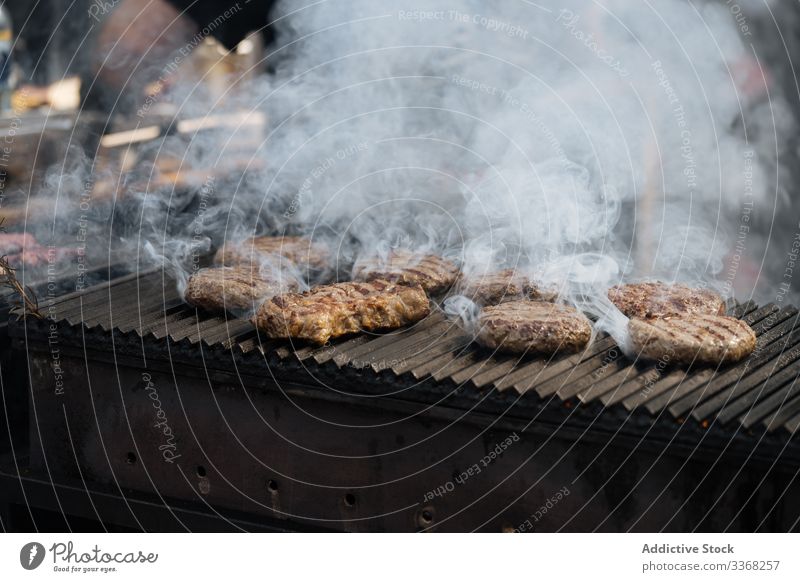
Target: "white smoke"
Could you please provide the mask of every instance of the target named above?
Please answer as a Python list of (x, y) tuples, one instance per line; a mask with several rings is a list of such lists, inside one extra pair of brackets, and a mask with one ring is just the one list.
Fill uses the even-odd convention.
[[(466, 268), (478, 257), (493, 263), (514, 247), (523, 261), (536, 265), (589, 252), (615, 259), (621, 274), (710, 281), (720, 271), (729, 233), (719, 228), (739, 205), (744, 161), (749, 147), (734, 126), (744, 107), (731, 74), (731, 65), (749, 57), (724, 6), (693, 4), (677, 0), (653, 6), (646, 3), (576, 1), (543, 7), (520, 1), (492, 5), (482, 2), (374, 2), (324, 3), (295, 11), (281, 23), (280, 41), (289, 44), (274, 76), (261, 79), (251, 89), (273, 120), (273, 131), (263, 145), (269, 165), (261, 202), (294, 199), (297, 210), (286, 221), (304, 231), (326, 224), (339, 235), (344, 227), (358, 242), (356, 253), (393, 237), (394, 242), (460, 253), (467, 247)], [(358, 144), (368, 145), (342, 160), (333, 154)], [(308, 189), (299, 189), (315, 167), (323, 169)], [(765, 181), (757, 177), (757, 198), (764, 196)]]
[[(248, 171), (205, 195), (200, 222), (197, 200), (167, 194), (139, 193), (121, 229), (131, 242), (130, 230), (151, 241), (149, 256), (184, 269), (190, 243), (208, 236), (213, 247), (254, 234), (304, 234), (331, 244), (342, 278), (357, 257), (398, 246), (438, 252), (461, 262), (464, 272), (482, 274), (507, 265), (560, 289), (564, 297), (598, 315), (601, 329), (618, 330), (620, 322), (605, 298), (605, 289), (621, 280), (656, 277), (724, 288), (720, 278), (744, 198), (768, 202), (772, 159), (764, 145), (783, 138), (766, 120), (756, 60), (740, 35), (740, 25), (725, 3), (681, 1), (571, 0), (556, 2), (452, 0), (356, 0), (347, 2), (280, 3), (275, 12), (277, 45), (267, 59), (274, 72), (235, 84), (213, 99), (190, 83), (176, 88), (171, 97), (184, 115), (198, 116), (237, 113), (268, 119), (257, 141), (246, 124), (170, 138), (153, 154), (170, 153), (185, 168), (246, 167)], [(778, 94), (770, 96), (769, 114), (788, 109)], [(146, 181), (153, 168), (139, 167)], [(743, 69), (753, 78), (742, 82)]]

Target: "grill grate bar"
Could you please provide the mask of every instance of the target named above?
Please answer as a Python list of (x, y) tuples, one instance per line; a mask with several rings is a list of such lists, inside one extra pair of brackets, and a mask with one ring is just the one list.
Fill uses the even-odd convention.
[(279, 359), (284, 360), (292, 356), (298, 351), (308, 347), (312, 349), (325, 346), (319, 346), (315, 344), (309, 346), (305, 340), (301, 340), (289, 338), (266, 338), (262, 345), (270, 345), (274, 344), (276, 347), (267, 351), (273, 352)]
[(140, 311), (130, 314), (130, 316), (119, 321), (115, 320), (115, 328), (125, 333), (135, 330), (141, 335), (147, 321), (152, 322), (154, 318), (165, 313), (176, 310), (178, 308), (183, 306), (183, 299), (178, 296), (161, 304), (155, 304), (147, 307), (143, 307)]
[[(792, 382), (785, 391), (779, 391), (764, 399), (742, 416), (740, 420), (743, 427), (749, 428), (774, 411), (774, 418), (781, 424), (793, 416), (796, 411), (795, 407), (800, 406), (797, 395), (800, 390), (800, 386), (796, 382)], [(771, 419), (766, 417), (765, 424), (769, 427)], [(786, 415), (781, 414), (784, 407), (786, 410)]]
[[(790, 346), (794, 346), (800, 339), (800, 328), (796, 327), (796, 318), (782, 324), (783, 336), (787, 332), (791, 332), (786, 342), (772, 342), (762, 341), (757, 344), (757, 355), (719, 374), (715, 375), (707, 382), (690, 380), (684, 384), (693, 390), (683, 395), (680, 400), (674, 402), (669, 408), (670, 412), (675, 416), (681, 416), (694, 408), (700, 402), (716, 394), (734, 382), (741, 382), (746, 375), (753, 373)], [(770, 373), (768, 369), (758, 372), (763, 379)]]
[[(150, 297), (142, 302), (127, 300), (121, 308), (117, 308), (112, 301), (107, 312), (94, 317), (84, 317), (84, 323), (88, 328), (98, 324), (102, 329), (109, 331), (113, 328), (120, 329), (123, 325), (127, 325), (134, 321), (138, 323), (139, 315), (161, 311), (167, 305), (174, 306), (183, 303), (182, 298), (174, 294), (164, 296), (159, 293), (159, 297)], [(115, 300), (121, 302), (122, 298)]]
[(319, 348), (317, 351), (311, 354), (317, 364), (322, 364), (332, 360), (337, 353), (342, 352), (346, 352), (358, 346), (368, 342), (371, 338), (365, 335), (358, 335), (343, 342), (326, 347)]
[(452, 324), (444, 322), (419, 332), (409, 335), (405, 338), (398, 340), (394, 346), (391, 345), (371, 352), (359, 358), (359, 362), (370, 365), (376, 372), (387, 368), (386, 362), (391, 361), (396, 362), (412, 358), (418, 355), (423, 354), (428, 350), (433, 348), (452, 331)]
[[(652, 368), (645, 371), (639, 376), (632, 379), (622, 386), (613, 394), (606, 394), (602, 400), (605, 405), (609, 406), (622, 401), (627, 410), (631, 410), (636, 406), (650, 398), (655, 396), (672, 386), (672, 382), (666, 381), (662, 387), (656, 388), (659, 382), (666, 379), (670, 376), (679, 379), (687, 376), (687, 372), (680, 370), (671, 372), (667, 377), (662, 374), (666, 366), (657, 364)], [(728, 316), (740, 318), (747, 314), (746, 322), (751, 323), (762, 316), (762, 312), (769, 313), (773, 311), (770, 306), (766, 306), (760, 311), (752, 311), (754, 303), (751, 301), (744, 304), (740, 304), (729, 310)], [(786, 313), (779, 321), (786, 319), (792, 314)], [(753, 329), (757, 334), (761, 331), (757, 327)]]
[[(183, 298), (174, 291), (165, 290), (165, 293), (159, 293), (147, 298), (140, 302), (136, 301), (129, 301), (134, 304), (132, 309), (113, 311), (114, 327), (119, 327), (122, 325), (128, 325), (132, 322), (138, 322), (140, 314), (151, 314), (154, 312), (162, 311), (170, 306), (175, 306), (184, 302)], [(122, 317), (126, 315), (129, 317)]]
[(627, 380), (636, 378), (643, 372), (634, 365), (625, 365), (625, 360), (621, 361), (622, 366), (620, 370), (598, 382), (593, 384), (586, 390), (577, 394), (578, 399), (585, 404), (603, 396), (610, 398), (614, 396), (615, 393)]
[(256, 329), (254, 333), (236, 344), (239, 350), (244, 354), (249, 353), (254, 350), (260, 345), (260, 341), (258, 332)]
[(741, 319), (751, 326), (758, 322), (763, 320), (772, 314), (781, 311), (778, 307), (773, 304), (769, 304), (749, 313)]
[(392, 367), (393, 372), (398, 375), (423, 367), (432, 361), (449, 354), (452, 360), (452, 351), (462, 348), (470, 342), (470, 338), (465, 337), (463, 333), (459, 330), (451, 330), (434, 345), (429, 349), (413, 357), (403, 360), (402, 363)]
[(763, 424), (768, 431), (773, 432), (783, 426), (786, 426), (791, 419), (800, 413), (800, 398), (796, 398), (790, 402), (785, 402), (771, 415), (764, 419)]
[(115, 297), (124, 297), (129, 303), (132, 296), (136, 296), (136, 290), (143, 286), (154, 286), (161, 283), (160, 273), (151, 273), (142, 279), (124, 277), (125, 280), (116, 280), (111, 284), (102, 284), (86, 290), (83, 295), (78, 295), (61, 305), (61, 311), (58, 315), (59, 319), (66, 320), (72, 325), (80, 325), (88, 314), (102, 312)]
[(792, 434), (797, 433), (800, 428), (800, 413), (790, 420), (784, 425), (787, 430)]
[[(86, 303), (75, 305), (73, 313), (61, 316), (73, 325), (86, 324), (87, 327), (92, 327), (96, 324), (91, 322), (94, 320), (100, 321), (104, 319), (107, 321), (110, 316), (109, 313), (115, 300), (114, 296), (103, 295), (99, 297), (90, 297)], [(129, 299), (123, 306), (130, 307), (132, 302)]]
[(244, 331), (237, 334), (232, 334), (226, 339), (221, 342), (222, 347), (226, 349), (231, 349), (234, 347), (240, 348), (241, 344), (257, 336), (257, 331), (252, 325)]
[(764, 372), (754, 374), (724, 390), (706, 402), (697, 407), (693, 415), (696, 419), (701, 420), (716, 412), (719, 421), (725, 423), (739, 415), (755, 404), (761, 398), (769, 394), (781, 386), (798, 372), (789, 366), (800, 358), (800, 348), (796, 347), (779, 355), (763, 368)]
[[(550, 381), (548, 385), (536, 389), (540, 395), (556, 393), (563, 400), (570, 399), (590, 388), (595, 383), (612, 377), (625, 368), (627, 364), (620, 349), (615, 346), (574, 369), (569, 375), (561, 378), (557, 377)], [(576, 379), (568, 382), (571, 375)]]
[(547, 361), (545, 357), (540, 356), (535, 360), (520, 367), (495, 385), (499, 388), (519, 384), (526, 384), (530, 382), (539, 383), (545, 382), (554, 376), (562, 373), (587, 360), (602, 351), (614, 345), (614, 340), (607, 336), (595, 338), (581, 353), (567, 356), (546, 365)]
[(451, 362), (436, 372), (432, 377), (437, 381), (441, 381), (448, 378), (452, 379), (452, 375), (484, 359), (485, 351), (474, 345), (459, 356), (455, 357)]
[[(436, 350), (441, 343), (445, 343), (452, 334), (452, 330), (439, 328), (434, 338), (433, 333), (437, 328), (433, 328), (430, 335), (419, 337), (413, 344), (407, 344), (396, 352), (386, 351), (369, 355), (375, 359), (367, 364), (376, 372), (391, 369), (398, 376), (397, 369), (406, 368), (405, 363), (415, 361), (425, 364), (431, 357), (430, 352)], [(363, 360), (359, 363), (364, 364)]]
[[(656, 363), (645, 363), (649, 368), (645, 370), (636, 369), (634, 364), (630, 365), (630, 370), (635, 370), (635, 374), (625, 374), (621, 383), (614, 387), (615, 380), (617, 376), (589, 389), (582, 399), (585, 403), (595, 397), (600, 396), (603, 403), (607, 406), (634, 395), (641, 399), (649, 397), (655, 389), (667, 390), (666, 386), (655, 388), (657, 383), (667, 380), (672, 374), (662, 377), (662, 371), (669, 363), (660, 361)], [(735, 307), (728, 312), (730, 316), (741, 317), (749, 326), (764, 319), (778, 308), (773, 305), (766, 305), (758, 309), (748, 312), (755, 304), (750, 302)], [(673, 378), (687, 377), (681, 371), (677, 371)], [(697, 375), (709, 374), (710, 370), (701, 370)], [(753, 330), (758, 334), (761, 330), (756, 326)]]
[(219, 326), (224, 327), (226, 320), (224, 316), (215, 316), (207, 319), (198, 318), (195, 326), (188, 329), (183, 330), (182, 337), (172, 337), (176, 341), (189, 341), (192, 345), (200, 341), (206, 332), (218, 331)]
[(294, 342), (289, 338), (290, 345), (280, 345), (274, 350), (275, 354), (282, 360), (288, 358), (296, 349), (300, 349), (299, 347), (295, 347)]
[(415, 379), (420, 379), (427, 376), (433, 377), (435, 374), (449, 363), (453, 361), (454, 357), (452, 351), (463, 351), (469, 348), (469, 343), (453, 350), (451, 350), (444, 354), (418, 367), (411, 370), (411, 373)]
[[(437, 339), (445, 333), (447, 329), (441, 321), (440, 323), (412, 333), (402, 334), (392, 334), (395, 343), (375, 349), (371, 349), (367, 352), (362, 351), (361, 355), (352, 356), (340, 354), (338, 358), (334, 358), (338, 365), (341, 362), (356, 368), (364, 368), (384, 363), (388, 360), (396, 360), (408, 355), (416, 355), (421, 346), (430, 346), (435, 345)], [(381, 340), (387, 336), (380, 336)], [(385, 369), (386, 365), (380, 368)]]
[(470, 379), (475, 387), (480, 389), (502, 378), (512, 371), (519, 362), (519, 359), (512, 358), (501, 362), (492, 368), (474, 374)]
[(169, 326), (172, 322), (181, 320), (192, 315), (185, 304), (181, 303), (174, 308), (162, 310), (160, 309), (148, 314), (148, 320), (143, 317), (141, 326), (134, 328), (142, 337), (148, 334), (152, 334), (155, 338), (160, 339), (166, 337), (169, 331)]
[(377, 335), (358, 334), (324, 346), (266, 338), (246, 320), (227, 314), (211, 314), (185, 305), (160, 269), (143, 274), (132, 274), (43, 304), (60, 306), (60, 320), (128, 333), (152, 334), (157, 340), (167, 338), (184, 346), (201, 342), (211, 348), (220, 347), (255, 356), (256, 350), (265, 356), (268, 364), (290, 357), (323, 365), (333, 362), (337, 366), (349, 365), (379, 372), (390, 370), (396, 376), (411, 374), (416, 380), (451, 381), (459, 385), (469, 383), (477, 389), (515, 389), (521, 394), (534, 387), (540, 399), (556, 395), (568, 401), (576, 397), (583, 403), (598, 401), (607, 407), (621, 403), (630, 410), (638, 405), (652, 413), (666, 407), (677, 417), (691, 410), (697, 420), (713, 417), (721, 424), (738, 420), (746, 429), (760, 422), (770, 431), (784, 428), (792, 433), (800, 429), (800, 387), (795, 383), (800, 373), (800, 316), (794, 307), (780, 309), (771, 304), (759, 308), (751, 301), (731, 307), (729, 315), (741, 318), (753, 327), (758, 336), (757, 352), (745, 361), (717, 372), (708, 368), (691, 370), (675, 369), (664, 371), (665, 364), (629, 362), (611, 337), (600, 332), (582, 352), (547, 358), (533, 353), (522, 357), (490, 352), (471, 343), (473, 338), (444, 317), (439, 309), (412, 327)]
[(601, 402), (606, 406), (612, 406), (617, 404), (640, 391), (643, 396), (648, 395), (655, 384), (662, 378), (663, 368), (657, 364), (653, 367), (645, 370), (638, 375), (628, 380), (624, 381), (612, 392), (604, 394), (601, 398)]
[(316, 347), (314, 346), (307, 346), (307, 347), (297, 351), (294, 354), (297, 359), (302, 362), (314, 357), (314, 356), (324, 352), (334, 350), (336, 349), (334, 344), (329, 345), (325, 345)]
[(386, 369), (385, 361), (397, 361), (414, 357), (433, 347), (453, 331), (452, 325), (444, 320), (434, 325), (409, 333), (404, 336), (398, 336), (394, 342), (369, 352), (351, 360), (351, 362), (358, 362), (360, 366), (378, 366), (378, 369)]
[[(169, 337), (174, 339), (174, 335), (179, 334), (184, 329), (190, 328), (192, 325), (196, 325), (199, 316), (197, 310), (184, 305), (182, 310), (176, 312), (166, 319), (166, 323), (163, 329), (158, 327), (151, 332), (156, 338), (161, 339)], [(164, 319), (160, 323), (165, 324)]]
[[(719, 375), (717, 370), (709, 368), (682, 370), (677, 370), (667, 375), (653, 387), (653, 389), (643, 400), (645, 407), (652, 414), (683, 398), (709, 381), (723, 374), (732, 374), (748, 361), (747, 360)], [(759, 325), (754, 325), (754, 316), (758, 315), (755, 311), (741, 319), (753, 326), (756, 335), (763, 331), (763, 327)], [(758, 338), (756, 350), (770, 343), (773, 337), (768, 333)]]
[(194, 321), (192, 325), (182, 326), (180, 329), (171, 331), (170, 336), (173, 341), (178, 342), (186, 340), (193, 344), (198, 342), (205, 331), (213, 329), (219, 325), (224, 323), (226, 317), (217, 315), (210, 316), (206, 313), (198, 313), (198, 317)]
[[(682, 370), (676, 370), (668, 371), (666, 375), (662, 375), (664, 371), (658, 372), (656, 365), (655, 374), (644, 373), (641, 379), (635, 378), (629, 382), (630, 386), (623, 386), (618, 392), (618, 398), (609, 399), (608, 404), (612, 405), (621, 400), (623, 405), (627, 410), (631, 410), (651, 398), (656, 398), (674, 386), (680, 383), (688, 375)], [(793, 309), (787, 309), (776, 313), (777, 317), (775, 324), (782, 322), (797, 312)], [(753, 330), (758, 334), (761, 330), (760, 325), (756, 325)], [(708, 370), (702, 370), (697, 374), (708, 374)], [(653, 377), (653, 382), (649, 379)], [(640, 389), (644, 391), (639, 393)]]
[(252, 351), (254, 350), (260, 352), (262, 355), (267, 356), (267, 354), (277, 354), (278, 349), (283, 346), (285, 340), (281, 339), (274, 339), (263, 336), (261, 332), (256, 327), (256, 334), (251, 340), (247, 340), (250, 342), (248, 351)]
[(507, 360), (501, 356), (496, 356), (482, 357), (478, 356), (475, 363), (472, 364), (451, 375), (452, 381), (459, 385), (463, 384), (469, 381), (483, 370), (493, 368), (507, 362)]
[(202, 341), (210, 347), (220, 344), (232, 335), (237, 335), (252, 328), (252, 324), (248, 321), (234, 318), (228, 318), (227, 314), (220, 317), (221, 321), (215, 326), (207, 329), (201, 328), (199, 334), (193, 335), (188, 338), (190, 342), (195, 343), (198, 341)]
[[(513, 385), (514, 389), (520, 394), (524, 394), (534, 386), (538, 381), (538, 374), (533, 372), (534, 369), (541, 371), (546, 369), (547, 361), (543, 359), (539, 359), (531, 364), (531, 372), (524, 381), (518, 382)], [(507, 386), (503, 384), (498, 387), (499, 391), (505, 389)], [(543, 398), (543, 395), (538, 397)]]
[(405, 330), (390, 332), (382, 336), (375, 337), (363, 344), (357, 344), (353, 348), (346, 351), (342, 351), (335, 355), (333, 359), (337, 366), (342, 366), (357, 358), (360, 359), (370, 353), (391, 345), (395, 342), (401, 341), (397, 339), (408, 335), (422, 332), (433, 326), (438, 325), (445, 321), (444, 317), (439, 313), (435, 312), (411, 328)]
[[(307, 345), (296, 350), (292, 353), (298, 360), (302, 361), (311, 357), (312, 353), (316, 352), (321, 346)], [(326, 346), (322, 346), (323, 348)]]
[(757, 307), (754, 301), (750, 300), (746, 302), (735, 306), (727, 312), (727, 315), (740, 319), (745, 319), (746, 316), (752, 314)]
[[(622, 401), (623, 406), (628, 410), (644, 405), (651, 414), (663, 408), (666, 404), (672, 400), (672, 396), (669, 392), (680, 386), (692, 373), (692, 369), (677, 369), (671, 371), (651, 386), (648, 392), (640, 391), (627, 398)], [(696, 375), (707, 374), (707, 370), (696, 371)]]
[(507, 375), (494, 382), (494, 387), (499, 390), (504, 390), (522, 382), (528, 378), (534, 379), (539, 372), (545, 367), (545, 361), (540, 355), (536, 359), (526, 362)]
[[(59, 307), (56, 311), (60, 320), (68, 319), (69, 316), (73, 316), (81, 311), (81, 305), (93, 304), (99, 301), (106, 300), (108, 296), (109, 288), (118, 288), (124, 286), (133, 286), (137, 285), (140, 277), (150, 279), (156, 273), (151, 271), (143, 273), (133, 273), (111, 280), (103, 282), (91, 287), (48, 300), (42, 303), (41, 308), (48, 308), (52, 305)], [(69, 321), (73, 325), (81, 323)]]

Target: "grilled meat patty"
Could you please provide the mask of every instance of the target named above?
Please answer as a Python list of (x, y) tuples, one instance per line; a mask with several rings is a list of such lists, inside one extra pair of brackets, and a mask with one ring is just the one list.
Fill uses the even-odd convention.
[(632, 318), (629, 323), (629, 330), (632, 346), (641, 358), (653, 360), (661, 360), (671, 363), (689, 364), (695, 362), (714, 364), (739, 361), (749, 355), (754, 350), (756, 343), (755, 333), (745, 322), (731, 317), (702, 314), (687, 316), (644, 320)]
[(608, 292), (608, 297), (626, 316), (646, 319), (695, 314), (724, 315), (725, 307), (723, 299), (716, 292), (706, 289), (696, 289), (683, 284), (670, 285), (660, 282), (644, 282), (614, 286)]
[(467, 278), (461, 293), (479, 305), (496, 305), (504, 301), (523, 299), (546, 302), (553, 302), (559, 297), (556, 289), (539, 285), (523, 275), (518, 274), (513, 268), (496, 272)]
[(437, 294), (443, 292), (453, 285), (459, 276), (459, 268), (452, 262), (440, 256), (429, 254), (416, 254), (410, 251), (402, 249), (395, 249), (386, 256), (372, 256), (360, 259), (356, 263), (353, 270), (353, 278), (357, 281), (365, 281), (382, 280), (396, 283), (409, 284), (419, 284), (428, 294)]
[(328, 265), (329, 257), (328, 249), (322, 244), (313, 242), (309, 239), (304, 237), (282, 236), (275, 237), (265, 236), (249, 237), (243, 241), (225, 243), (217, 252), (214, 260), (216, 264), (225, 266), (252, 265), (256, 266), (268, 261), (287, 261), (302, 269), (322, 270)]
[(589, 320), (573, 307), (552, 303), (522, 300), (506, 302), (499, 305), (483, 308), (478, 321), (480, 327), (477, 337), (478, 342), (487, 347), (504, 351), (518, 353), (529, 352), (554, 353), (558, 351), (578, 351), (588, 343), (591, 337), (591, 328)]
[(369, 282), (345, 282), (319, 286), (303, 293), (293, 293), (278, 295), (263, 303), (254, 316), (253, 323), (270, 337), (303, 339), (319, 344), (324, 344), (330, 339), (357, 332), (397, 328), (421, 320), (431, 312), (427, 295), (421, 286), (399, 284), (377, 280)]
[(184, 295), (186, 301), (192, 305), (211, 311), (242, 311), (253, 310), (266, 298), (275, 294), (298, 289), (298, 282), (290, 276), (266, 277), (257, 270), (246, 267), (213, 267), (199, 270), (189, 278)]

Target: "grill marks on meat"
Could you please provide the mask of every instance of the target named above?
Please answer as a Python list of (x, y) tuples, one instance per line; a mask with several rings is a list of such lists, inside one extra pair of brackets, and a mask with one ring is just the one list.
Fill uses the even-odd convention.
[(304, 237), (280, 236), (276, 237), (260, 236), (246, 239), (240, 242), (232, 243), (225, 243), (217, 252), (214, 259), (216, 264), (226, 266), (258, 266), (266, 262), (288, 262), (302, 269), (323, 270), (327, 267), (329, 259), (329, 252), (325, 246)]
[(647, 320), (631, 319), (629, 323), (629, 331), (632, 345), (641, 358), (653, 360), (660, 360), (671, 363), (690, 364), (694, 362), (713, 364), (735, 362), (747, 357), (755, 349), (756, 341), (755, 333), (745, 322), (731, 317), (702, 314), (690, 316)]
[(210, 311), (251, 311), (267, 297), (280, 293), (298, 289), (298, 281), (287, 275), (271, 278), (260, 274), (258, 270), (245, 267), (217, 267), (200, 269), (189, 278), (184, 296), (186, 301), (192, 305)]
[(532, 281), (528, 277), (519, 274), (513, 269), (506, 269), (501, 271), (468, 278), (461, 293), (479, 305), (496, 305), (505, 301), (523, 299), (545, 302), (555, 302), (559, 296), (556, 289), (539, 285)]
[(661, 282), (645, 282), (614, 286), (608, 292), (609, 299), (628, 317), (646, 319), (698, 314), (721, 315), (725, 313), (724, 300), (716, 293), (706, 289), (697, 289), (681, 284), (668, 285)]
[(480, 327), (477, 337), (478, 342), (489, 348), (514, 353), (534, 352), (547, 353), (578, 351), (588, 343), (591, 337), (591, 325), (587, 318), (573, 307), (558, 304), (523, 300), (506, 302), (499, 305), (483, 308), (478, 321)]
[(294, 338), (322, 344), (333, 338), (363, 331), (394, 329), (419, 321), (430, 313), (430, 304), (427, 296), (421, 285), (403, 285), (385, 281), (378, 280), (369, 282), (345, 282), (319, 286), (303, 293), (291, 293), (276, 296), (263, 303), (254, 316), (253, 323), (271, 338)]
[(719, 364), (739, 361), (749, 355), (755, 348), (756, 338), (752, 329), (742, 321), (724, 316), (725, 306), (721, 295), (706, 289), (695, 289), (683, 284), (668, 285), (660, 282), (649, 282), (616, 286), (608, 292), (609, 299), (630, 319), (628, 327), (631, 345), (640, 358), (674, 364), (690, 364), (694, 363)]
[(440, 256), (428, 254), (422, 255), (407, 250), (397, 249), (392, 251), (385, 257), (373, 256), (356, 261), (353, 271), (353, 279), (359, 281), (367, 281), (382, 280), (397, 283), (414, 285), (419, 284), (428, 294), (438, 294), (444, 292), (456, 282), (459, 274), (459, 268), (452, 262)]

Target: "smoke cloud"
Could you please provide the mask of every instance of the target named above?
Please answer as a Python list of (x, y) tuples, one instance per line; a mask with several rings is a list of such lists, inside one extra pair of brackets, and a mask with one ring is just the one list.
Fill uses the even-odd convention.
[[(95, 236), (110, 239), (116, 253), (170, 265), (184, 279), (205, 251), (254, 234), (304, 234), (333, 248), (339, 278), (348, 278), (353, 261), (366, 253), (385, 252), (397, 246), (439, 253), (457, 260), (469, 277), (509, 266), (562, 290), (563, 297), (600, 317), (600, 329), (618, 330), (622, 323), (604, 296), (608, 287), (621, 281), (652, 278), (711, 286), (730, 296), (733, 286), (725, 280), (744, 208), (774, 203), (775, 143), (783, 143), (793, 127), (788, 107), (777, 90), (765, 101), (769, 84), (742, 32), (742, 21), (723, 3), (682, 1), (650, 2), (568, 0), (560, 3), (455, 1), (363, 1), (279, 4), (274, 14), (277, 42), (268, 56), (272, 73), (233, 83), (221, 94), (212, 96), (196, 83), (181, 83), (169, 96), (182, 118), (237, 115), (237, 122), (221, 128), (181, 132), (145, 149), (139, 160), (172, 157), (182, 170), (200, 169), (200, 183), (183, 191), (158, 187), (155, 163), (140, 162), (110, 200), (111, 210), (92, 222)], [(203, 172), (223, 177), (202, 181)]]

